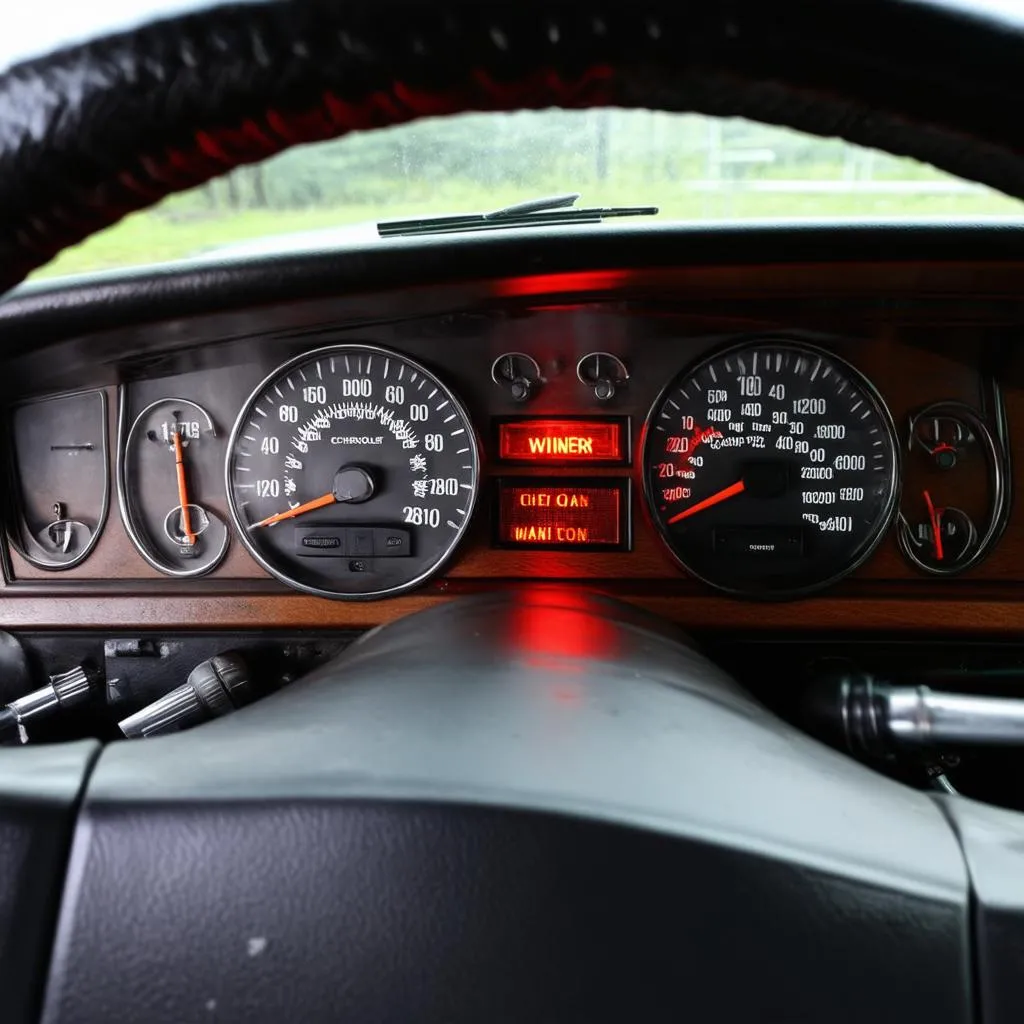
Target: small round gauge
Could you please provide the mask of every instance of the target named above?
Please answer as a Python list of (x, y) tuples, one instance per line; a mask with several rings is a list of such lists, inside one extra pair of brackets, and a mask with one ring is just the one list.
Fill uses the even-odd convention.
[(645, 489), (651, 513), (670, 550), (691, 574), (726, 592), (759, 597), (793, 596), (827, 585), (858, 566), (876, 546), (894, 514), (898, 480), (898, 458), (892, 419), (871, 385), (850, 365), (823, 350), (794, 342), (765, 340), (730, 348), (696, 365), (672, 382), (653, 409), (647, 426), (644, 451)]
[(236, 422), (229, 445), (225, 476), (231, 512), (244, 545), (271, 574), (293, 587), (321, 596), (355, 599), (391, 596), (424, 582), (449, 557), (469, 523), (478, 488), (478, 451), (470, 419), (453, 394), (426, 368), (391, 351), (363, 345), (342, 345), (321, 349), (296, 358), (271, 374), (255, 391)]
[(524, 402), (534, 395), (542, 380), (541, 370), (535, 359), (525, 353), (517, 352), (508, 352), (498, 357), (492, 365), (491, 376), (494, 383), (506, 389), (515, 402)]
[(953, 576), (970, 568), (982, 560), (997, 539), (1004, 521), (1006, 492), (1001, 451), (980, 413), (959, 401), (938, 401), (915, 413), (909, 419), (904, 462), (905, 473), (897, 539), (902, 553), (917, 569), (935, 576)]
[(219, 479), (221, 453), (214, 424), (206, 410), (192, 401), (173, 398), (154, 402), (136, 417), (126, 437), (120, 461), (118, 483), (124, 524), (136, 547), (149, 564), (165, 574), (178, 577), (199, 576), (212, 570), (225, 555), (230, 537), (226, 523), (208, 504)]
[(629, 373), (624, 363), (615, 355), (605, 352), (592, 352), (582, 357), (577, 364), (577, 377), (581, 384), (591, 389), (596, 399), (603, 402), (610, 401), (619, 389), (628, 383)]

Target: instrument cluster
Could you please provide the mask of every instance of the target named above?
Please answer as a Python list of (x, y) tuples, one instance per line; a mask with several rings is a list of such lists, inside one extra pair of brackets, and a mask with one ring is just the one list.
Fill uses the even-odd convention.
[(832, 584), (864, 563), (892, 530), (907, 566), (924, 575), (950, 577), (976, 566), (998, 541), (1008, 513), (1010, 469), (998, 388), (989, 385), (985, 407), (940, 395), (894, 420), (883, 393), (856, 364), (856, 345), (837, 353), (826, 339), (784, 334), (708, 338), (699, 345), (662, 343), (650, 362), (636, 345), (621, 343), (561, 353), (549, 335), (532, 348), (524, 334), (451, 350), (447, 346), (335, 335), (324, 342), (291, 347), (286, 358), (242, 359), (231, 349), (220, 368), (129, 380), (120, 386), (113, 459), (108, 456), (108, 401), (103, 389), (34, 400), (15, 406), (8, 418), (11, 484), (7, 531), (11, 546), (32, 567), (61, 572), (86, 562), (106, 527), (111, 501), (138, 556), (160, 575), (184, 579), (225, 574), (227, 554), (237, 550), (285, 585), (322, 598), (384, 599), (413, 589), (442, 574), (470, 535), (495, 552), (560, 552), (570, 559), (599, 553), (630, 556), (637, 531), (650, 531), (679, 572), (733, 596), (776, 599), (800, 596)]

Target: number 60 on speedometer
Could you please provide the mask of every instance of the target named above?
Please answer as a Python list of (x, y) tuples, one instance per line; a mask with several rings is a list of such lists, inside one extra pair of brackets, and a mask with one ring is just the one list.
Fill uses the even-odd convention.
[(673, 554), (692, 575), (730, 593), (767, 597), (794, 596), (826, 585), (857, 567), (874, 549), (894, 515), (898, 485), (898, 458), (892, 418), (874, 389), (859, 372), (839, 358), (815, 347), (784, 341), (767, 340), (733, 347), (705, 360), (675, 380), (657, 402), (648, 422), (644, 448), (645, 491), (652, 517)]

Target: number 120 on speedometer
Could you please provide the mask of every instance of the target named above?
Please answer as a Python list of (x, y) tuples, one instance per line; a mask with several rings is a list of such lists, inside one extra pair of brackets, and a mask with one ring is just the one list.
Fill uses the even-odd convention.
[(691, 574), (729, 593), (766, 597), (795, 596), (826, 585), (856, 568), (874, 549), (894, 515), (898, 483), (898, 459), (892, 418), (870, 383), (848, 363), (816, 347), (782, 341), (762, 341), (729, 348), (697, 365), (672, 382), (650, 415), (644, 445), (645, 490), (652, 517), (673, 554)]

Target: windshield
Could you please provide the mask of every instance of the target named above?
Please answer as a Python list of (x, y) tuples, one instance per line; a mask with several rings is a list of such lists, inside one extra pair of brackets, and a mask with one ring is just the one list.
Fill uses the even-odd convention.
[(653, 205), (660, 208), (659, 219), (684, 222), (836, 217), (865, 219), (882, 217), (1019, 216), (1020, 204), (990, 189), (959, 180), (917, 162), (746, 120), (611, 109), (467, 115), (419, 121), (387, 130), (353, 133), (339, 140), (299, 147), (261, 164), (250, 166), (133, 216), (63, 254), (35, 276), (50, 276), (181, 259), (211, 253), (269, 252), (301, 244), (335, 245), (361, 233), (374, 238), (376, 221), (420, 215), (483, 212), (530, 199), (568, 192), (582, 192), (582, 206)]

